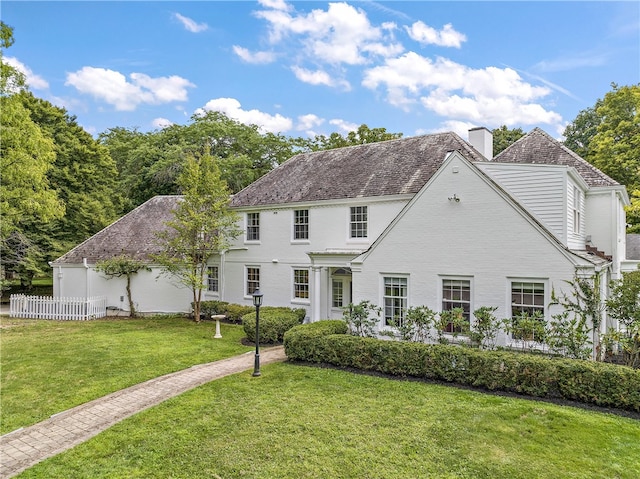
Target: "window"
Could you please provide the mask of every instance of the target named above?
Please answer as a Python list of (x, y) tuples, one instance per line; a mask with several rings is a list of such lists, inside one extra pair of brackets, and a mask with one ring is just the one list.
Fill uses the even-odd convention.
[(367, 238), (367, 206), (358, 206), (350, 208), (350, 238)]
[(294, 240), (305, 240), (309, 239), (309, 210), (294, 210)]
[(573, 233), (580, 233), (581, 213), (580, 214), (581, 208), (581, 193), (579, 189), (574, 186), (573, 191), (573, 209), (572, 207), (573, 214)]
[(334, 279), (332, 282), (332, 307), (337, 308), (342, 308), (344, 304), (344, 298), (343, 281), (338, 279), (338, 280)]
[(247, 267), (246, 270), (247, 274), (246, 279), (247, 279), (246, 284), (246, 295), (252, 295), (255, 290), (259, 289), (260, 285), (260, 269), (256, 267)]
[(259, 213), (247, 213), (246, 218), (246, 241), (260, 241), (260, 217)]
[(399, 326), (403, 323), (407, 307), (407, 278), (397, 277), (384, 277), (384, 291), (383, 300), (385, 325)]
[(309, 299), (309, 269), (294, 269), (294, 280), (293, 284), (294, 294), (294, 299)]
[[(532, 340), (536, 341), (540, 336), (544, 334), (544, 300), (545, 296), (543, 283), (528, 282), (512, 282), (511, 287), (511, 299), (512, 335), (513, 339)], [(528, 319), (526, 317), (533, 318), (539, 322), (527, 320), (523, 322), (520, 318)]]
[(512, 305), (511, 309), (512, 317), (525, 313), (531, 316), (538, 314), (544, 317), (544, 284), (531, 282), (512, 282), (511, 289)]
[[(470, 280), (443, 279), (442, 300), (442, 311), (450, 311), (457, 308), (462, 309), (463, 318), (468, 324), (470, 320), (471, 296), (470, 294), (471, 288)], [(459, 333), (464, 331), (462, 325), (455, 325), (451, 322), (448, 322), (443, 331), (452, 333), (455, 332)]]
[(207, 280), (207, 290), (214, 292), (219, 292), (219, 266), (209, 266), (207, 272), (208, 273)]

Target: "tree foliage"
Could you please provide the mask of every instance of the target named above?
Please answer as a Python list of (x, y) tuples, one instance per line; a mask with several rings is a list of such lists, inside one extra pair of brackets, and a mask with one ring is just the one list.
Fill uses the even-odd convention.
[(328, 136), (323, 135), (319, 135), (307, 140), (299, 140), (298, 144), (306, 150), (313, 151), (325, 150), (344, 147), (397, 139), (402, 138), (402, 133), (388, 133), (385, 128), (370, 128), (365, 124), (361, 124), (356, 131), (351, 131), (345, 136), (336, 132), (332, 133)]
[(200, 305), (206, 277), (208, 262), (213, 255), (219, 253), (228, 247), (230, 239), (237, 237), (240, 233), (236, 225), (238, 215), (228, 209), (230, 198), (229, 191), (225, 183), (221, 178), (216, 159), (209, 154), (204, 154), (198, 158), (194, 156), (188, 157), (181, 172), (176, 181), (184, 197), (174, 211), (174, 219), (168, 222), (169, 230), (158, 235), (163, 250), (155, 259), (163, 268), (165, 273), (178, 279), (180, 283), (192, 291), (195, 321), (200, 321)]
[(492, 131), (493, 137), (493, 155), (495, 156), (504, 150), (509, 146), (525, 135), (525, 132), (520, 128), (508, 129), (506, 125), (502, 125), (501, 127), (497, 128)]
[(607, 302), (607, 307), (610, 315), (618, 320), (622, 327), (617, 331), (612, 332), (614, 339), (619, 343), (622, 348), (626, 364), (632, 367), (640, 367), (640, 270), (636, 271), (624, 273), (622, 279), (612, 284), (612, 293), (610, 298)]

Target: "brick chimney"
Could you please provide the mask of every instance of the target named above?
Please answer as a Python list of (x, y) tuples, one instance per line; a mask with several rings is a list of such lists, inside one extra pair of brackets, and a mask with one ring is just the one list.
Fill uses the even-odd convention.
[(469, 143), (484, 156), (487, 160), (491, 160), (493, 157), (493, 136), (490, 130), (484, 127), (470, 128), (468, 135)]

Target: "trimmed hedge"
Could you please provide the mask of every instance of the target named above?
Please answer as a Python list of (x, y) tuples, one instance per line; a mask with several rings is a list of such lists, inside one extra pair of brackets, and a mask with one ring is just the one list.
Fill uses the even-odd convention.
[[(628, 367), (597, 362), (559, 358), (552, 358), (516, 352), (500, 351), (485, 351), (452, 345), (430, 344), (384, 340), (345, 335), (347, 325), (343, 321), (322, 321), (296, 327), (286, 333), (284, 340), (285, 352), (290, 359), (321, 363), (393, 375), (413, 377), (444, 381), (491, 390), (512, 392), (543, 398), (561, 398), (596, 405), (640, 412), (640, 371)], [(338, 322), (345, 324), (344, 330), (337, 326)]]
[[(283, 341), (284, 334), (292, 328), (300, 324), (304, 319), (306, 312), (304, 309), (294, 309), (283, 307), (262, 307), (260, 310), (260, 343), (268, 344), (279, 343)], [(255, 307), (253, 312), (246, 314), (242, 317), (243, 328), (249, 341), (255, 341), (255, 330), (256, 328)]]

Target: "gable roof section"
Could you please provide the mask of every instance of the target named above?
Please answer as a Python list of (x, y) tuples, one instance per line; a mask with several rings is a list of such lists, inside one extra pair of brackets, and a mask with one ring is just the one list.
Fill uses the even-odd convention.
[[(454, 152), (443, 161), (438, 170), (423, 187), (425, 191), (436, 179), (441, 170), (456, 157), (467, 163), (469, 167), (514, 209), (523, 217), (550, 243), (560, 252), (577, 266), (591, 265), (596, 266), (602, 266), (610, 263), (610, 262), (585, 252), (575, 251), (568, 248), (554, 235), (504, 188), (489, 175), (458, 152)], [(382, 242), (389, 232), (414, 204), (420, 200), (420, 194), (416, 194), (405, 206), (368, 249), (352, 261), (352, 265), (364, 262), (369, 255)]]
[(98, 261), (108, 259), (124, 253), (135, 259), (142, 260), (149, 260), (152, 255), (160, 251), (156, 241), (156, 233), (168, 229), (165, 223), (173, 218), (173, 211), (182, 196), (156, 196), (147, 201), (54, 261), (52, 265), (71, 264), (82, 264), (85, 257), (89, 263), (94, 264)]
[(620, 184), (614, 180), (556, 140), (539, 128), (534, 128), (531, 132), (524, 136), (494, 157), (492, 161), (506, 163), (546, 164), (571, 166), (575, 169), (590, 187), (616, 186)]
[(353, 198), (358, 198), (417, 193), (439, 168), (448, 152), (458, 150), (471, 161), (487, 161), (480, 153), (455, 133), (447, 132), (322, 151), (298, 154), (256, 181), (235, 195), (231, 202), (231, 207), (245, 207)]

